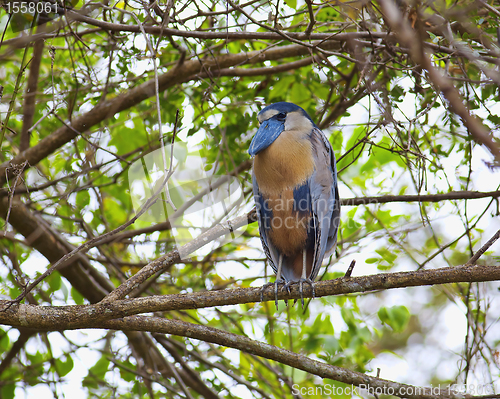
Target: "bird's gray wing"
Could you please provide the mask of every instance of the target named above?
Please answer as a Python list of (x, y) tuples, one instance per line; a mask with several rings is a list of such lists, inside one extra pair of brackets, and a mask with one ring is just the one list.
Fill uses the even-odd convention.
[(254, 199), (255, 201), (259, 228), (259, 232), (262, 245), (267, 258), (275, 274), (277, 273), (278, 255), (277, 251), (273, 246), (268, 244), (268, 232), (270, 225), (270, 220), (272, 216), (269, 209), (265, 205), (265, 199), (259, 189), (259, 187), (254, 174), (253, 174), (252, 178)]
[(309, 180), (309, 184), (311, 196), (312, 208), (316, 225), (316, 238), (314, 258), (310, 279), (314, 281), (319, 272), (324, 256), (335, 248), (340, 215), (340, 203), (337, 184), (336, 165), (332, 147), (330, 143), (324, 134), (319, 128), (315, 127), (311, 133), (311, 141), (316, 168)]

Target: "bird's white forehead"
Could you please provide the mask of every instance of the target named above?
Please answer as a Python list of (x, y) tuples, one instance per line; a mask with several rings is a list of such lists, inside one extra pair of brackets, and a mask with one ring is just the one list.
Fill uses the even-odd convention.
[[(257, 117), (260, 124), (261, 123), (269, 119), (283, 111), (280, 111), (276, 109), (269, 109), (264, 112), (260, 112)], [(302, 116), (302, 114), (298, 111), (295, 111), (287, 113), (287, 115), (297, 114), (297, 116)]]
[(279, 111), (275, 109), (269, 109), (264, 112), (259, 112), (258, 116), (257, 116), (259, 123), (262, 123), (264, 121), (269, 119), (275, 115), (279, 113)]

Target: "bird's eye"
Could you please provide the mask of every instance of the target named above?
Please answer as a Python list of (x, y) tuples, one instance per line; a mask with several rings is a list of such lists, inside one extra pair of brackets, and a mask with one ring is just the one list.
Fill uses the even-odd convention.
[(280, 121), (284, 121), (286, 118), (286, 113), (280, 113), (276, 115), (276, 119)]

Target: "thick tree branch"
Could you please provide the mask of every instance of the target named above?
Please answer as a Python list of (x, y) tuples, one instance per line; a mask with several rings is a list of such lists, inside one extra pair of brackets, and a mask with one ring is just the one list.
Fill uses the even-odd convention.
[[(309, 57), (301, 60), (285, 63), (281, 65), (271, 67), (253, 68), (228, 68), (220, 69), (215, 72), (216, 77), (225, 76), (239, 77), (246, 76), (254, 76), (269, 75), (297, 69), (311, 64), (315, 61), (315, 57)], [(202, 77), (209, 77), (209, 73), (204, 73), (199, 75)], [(210, 73), (210, 77), (213, 77), (214, 73)]]
[[(57, 330), (97, 327), (107, 320), (150, 312), (195, 309), (256, 302), (260, 302), (261, 288), (243, 288), (214, 291), (206, 291), (193, 293), (110, 300), (111, 296), (98, 304), (66, 306), (40, 306), (20, 304), (14, 304), (10, 301), (0, 301), (0, 323), (18, 327)], [(439, 269), (392, 273), (384, 273), (366, 276), (342, 278), (314, 283), (316, 297), (360, 293), (398, 288), (466, 282), (480, 282), (500, 280), (500, 267), (492, 266), (473, 265), (471, 266), (449, 267)], [(278, 299), (297, 299), (301, 298), (298, 285), (292, 285), (290, 293), (281, 290), (278, 295)], [(274, 301), (274, 288), (270, 287), (263, 292), (264, 301)], [(304, 297), (312, 297), (311, 286), (304, 286)], [(112, 298), (116, 298), (125, 291), (118, 288)], [(154, 264), (161, 263), (155, 260)], [(141, 271), (151, 266), (150, 264)]]
[[(105, 298), (104, 302), (112, 301), (118, 299), (123, 298), (133, 290), (149, 278), (160, 271), (164, 271), (188, 255), (217, 238), (227, 234), (233, 229), (237, 229), (251, 222), (255, 221), (255, 212), (253, 211), (247, 215), (241, 216), (227, 223), (227, 225), (219, 224), (209, 230), (190, 242), (186, 244), (177, 251), (172, 251), (141, 269), (138, 273), (130, 278), (111, 293)], [(374, 203), (421, 201), (436, 201), (446, 199), (463, 199), (465, 194), (468, 198), (482, 198), (488, 196), (500, 196), (500, 192), (482, 193), (455, 192), (444, 194), (425, 196), (416, 195), (410, 196), (399, 196), (375, 197), (357, 198), (342, 200), (342, 205), (364, 205)], [(56, 261), (51, 268), (45, 274), (30, 285), (30, 289), (36, 285), (41, 279), (62, 262), (68, 262), (71, 254), (77, 255), (76, 249), (70, 253), (66, 252), (63, 256)], [(81, 250), (87, 250), (97, 245), (102, 242), (108, 242), (114, 238), (114, 235), (107, 238), (100, 236), (80, 246)], [(19, 201), (16, 205), (16, 210), (26, 213), (24, 204)], [(2, 202), (6, 213), (9, 207), (5, 200), (0, 202), (0, 211)], [(126, 236), (135, 235), (135, 232), (125, 232)], [(30, 290), (26, 290), (22, 297), (26, 294)], [(39, 220), (35, 217), (34, 223)]]
[[(229, 233), (233, 229), (237, 229), (255, 220), (255, 210), (248, 214), (238, 217), (226, 224), (218, 224), (190, 242), (181, 247), (178, 251), (174, 250), (150, 263), (116, 289), (105, 298), (104, 302), (112, 301), (124, 297), (149, 278), (160, 271), (164, 271), (190, 254), (213, 240)], [(463, 199), (465, 194), (470, 198), (482, 198), (488, 196), (500, 196), (500, 192), (480, 193), (457, 192), (439, 195), (421, 196), (417, 195), (411, 196), (397, 196), (357, 198), (342, 200), (342, 205), (364, 205), (374, 203), (419, 201), (453, 199), (459, 198)], [(65, 264), (70, 260), (69, 256), (78, 254), (77, 250), (86, 251), (92, 247), (114, 239), (114, 235), (108, 233), (103, 236), (97, 237), (81, 245), (78, 249), (74, 249), (71, 253), (67, 252), (55, 261), (52, 262), (53, 266), (33, 283), (20, 298), (21, 300), (34, 286), (59, 265)], [(51, 236), (48, 231), (40, 230), (39, 219), (31, 215), (22, 202), (17, 201), (15, 208), (17, 217), (12, 223), (17, 229), (22, 227), (19, 221), (31, 220), (37, 227), (34, 231), (39, 231), (39, 235), (51, 240)], [(4, 197), (0, 202), (0, 210), (6, 213), (12, 209)], [(109, 284), (98, 276), (91, 266), (86, 266), (94, 271), (94, 277), (99, 277), (98, 281), (109, 289)], [(49, 251), (48, 255), (50, 256), (53, 246), (43, 245), (42, 251)], [(125, 232), (127, 237), (135, 235), (137, 232)], [(144, 228), (139, 231), (144, 233)], [(90, 291), (95, 293), (95, 288)], [(87, 283), (83, 286), (88, 288)], [(19, 218), (20, 214), (24, 215)]]
[(30, 68), (23, 108), (24, 113), (23, 118), (23, 122), (19, 147), (20, 151), (23, 151), (29, 147), (30, 143), (30, 132), (29, 130), (33, 124), (33, 120), (35, 112), (35, 106), (36, 94), (38, 86), (39, 74), (40, 67), (43, 54), (44, 44), (44, 40), (34, 42), (32, 59), (30, 63)]
[[(151, 35), (190, 38), (205, 40), (259, 40), (276, 41), (283, 40), (283, 35), (278, 32), (234, 31), (224, 31), (218, 32), (194, 30), (182, 30), (156, 26), (144, 25), (121, 24), (97, 20), (81, 14), (73, 13), (74, 19), (68, 18), (69, 22), (76, 20), (100, 27), (96, 29), (89, 29), (78, 32), (79, 36), (95, 33), (101, 30), (113, 32), (125, 32), (140, 33), (144, 32)], [(300, 32), (286, 32), (287, 37), (297, 41), (302, 41), (309, 44), (310, 40), (318, 40), (324, 46), (332, 48), (339, 48), (344, 44), (349, 42), (364, 47), (381, 49), (383, 45), (376, 44), (374, 39), (381, 39), (388, 44), (396, 43), (396, 35), (393, 33), (368, 31), (352, 32), (335, 31), (323, 33), (314, 33), (308, 34)], [(64, 32), (62, 29), (66, 24), (55, 25), (52, 32), (42, 33), (5, 40), (1, 45), (22, 48), (37, 40), (69, 36), (73, 36), (75, 32)], [(430, 50), (446, 54), (455, 54), (455, 49), (429, 42), (424, 42), (423, 45)], [(482, 53), (492, 56), (479, 56), (478, 60), (500, 65), (495, 52), (486, 50)], [(409, 53), (411, 49), (400, 47), (391, 47), (391, 52)], [(328, 41), (336, 43), (327, 45)]]
[(240, 350), (244, 352), (276, 361), (294, 368), (299, 369), (322, 378), (327, 378), (358, 387), (362, 386), (374, 389), (379, 388), (390, 394), (403, 398), (422, 399), (470, 399), (472, 395), (464, 395), (444, 388), (437, 395), (435, 389), (423, 387), (417, 387), (386, 380), (311, 359), (306, 356), (272, 345), (253, 340), (247, 337), (227, 332), (217, 329), (176, 320), (154, 317), (135, 316), (104, 322), (102, 327), (119, 330), (126, 330), (153, 331), (157, 333), (169, 334), (191, 338)]
[[(266, 32), (244, 31), (223, 31), (217, 32), (194, 30), (181, 30), (164, 27), (147, 25), (142, 26), (130, 24), (121, 24), (98, 20), (76, 12), (70, 11), (68, 14), (69, 21), (73, 20), (83, 22), (93, 26), (99, 27), (108, 31), (142, 33), (142, 30), (149, 34), (160, 36), (165, 35), (177, 37), (192, 38), (207, 40), (212, 39), (243, 40), (283, 40), (285, 33), (288, 38), (300, 41), (319, 40), (323, 41), (332, 40), (339, 42), (349, 41), (359, 39), (381, 38), (387, 40), (392, 41), (393, 34), (384, 32), (342, 32), (314, 33), (308, 34), (304, 32), (278, 32), (274, 31)], [(5, 41), (4, 45), (13, 43), (10, 41)], [(265, 26), (270, 30), (275, 30), (271, 27)]]
[(360, 197), (341, 199), (342, 206), (354, 206), (372, 204), (378, 204), (396, 202), (437, 202), (449, 200), (462, 200), (469, 199), (492, 198), (500, 198), (500, 191), (483, 192), (471, 191), (455, 191), (450, 193), (436, 194), (404, 195), (386, 195), (375, 197)]

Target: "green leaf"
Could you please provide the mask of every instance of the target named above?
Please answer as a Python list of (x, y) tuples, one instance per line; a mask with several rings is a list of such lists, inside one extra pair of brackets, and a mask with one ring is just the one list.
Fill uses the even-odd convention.
[(382, 307), (378, 312), (378, 316), (382, 323), (388, 325), (396, 332), (400, 332), (404, 331), (407, 326), (410, 319), (410, 313), (408, 309), (404, 306), (395, 306), (390, 308)]
[(309, 91), (304, 84), (298, 83), (294, 83), (290, 94), (291, 101), (298, 105), (302, 106), (303, 108), (307, 108), (307, 107), (311, 100), (310, 93)]
[(61, 275), (58, 273), (54, 273), (50, 275), (46, 280), (48, 283), (52, 292), (54, 292), (60, 289), (62, 282)]
[(339, 351), (340, 349), (340, 344), (338, 340), (335, 336), (331, 335), (321, 335), (318, 337), (323, 338), (323, 340), (322, 349), (329, 354), (333, 354)]
[(397, 259), (397, 255), (393, 252), (395, 251), (391, 251), (384, 247), (375, 251), (390, 265), (393, 265), (395, 260)]
[(8, 349), (10, 342), (9, 338), (6, 332), (4, 332), (1, 328), (0, 331), (0, 352), (4, 352)]
[(122, 204), (121, 204), (113, 198), (109, 197), (105, 197), (103, 202), (104, 208), (104, 212), (107, 218), (113, 226), (118, 226), (124, 223), (127, 219), (127, 214)]
[(73, 368), (74, 364), (72, 359), (71, 356), (67, 356), (65, 361), (64, 361), (60, 358), (55, 358), (56, 371), (60, 377), (62, 377), (68, 374)]
[(353, 313), (352, 309), (346, 307), (342, 307), (341, 312), (342, 317), (349, 328), (355, 329), (356, 327), (356, 320)]
[(76, 195), (76, 206), (80, 209), (84, 207), (85, 206), (89, 205), (90, 201), (90, 194), (85, 190), (81, 190), (83, 191), (79, 191)]
[(130, 369), (134, 370), (135, 366), (132, 363), (128, 362), (121, 362), (120, 364), (127, 368), (126, 370), (125, 368), (119, 367), (120, 375), (125, 381), (129, 382), (134, 381), (137, 377), (138, 376), (127, 369)]
[(274, 84), (269, 96), (269, 101), (274, 100), (285, 101), (285, 94), (289, 92), (289, 88), (295, 81), (295, 77), (292, 75), (284, 76), (280, 79)]
[(97, 361), (95, 365), (90, 368), (87, 376), (82, 380), (82, 385), (91, 388), (98, 388), (99, 384), (105, 379), (105, 375), (108, 371), (110, 362), (107, 358), (103, 356)]
[(72, 287), (71, 290), (71, 296), (75, 302), (76, 304), (80, 305), (84, 304), (84, 298), (76, 289)]
[(7, 384), (2, 387), (0, 391), (0, 397), (3, 399), (13, 399), (15, 394), (15, 388), (16, 388), (15, 384)]

